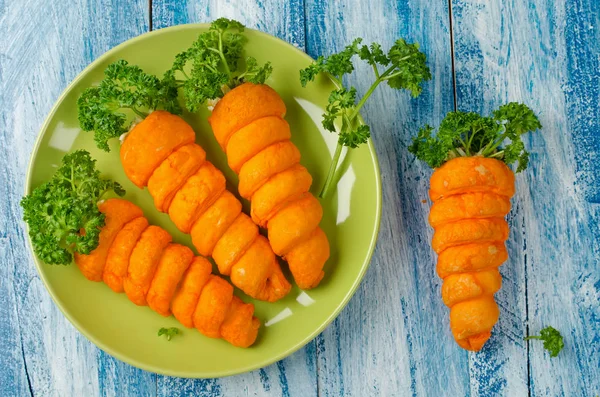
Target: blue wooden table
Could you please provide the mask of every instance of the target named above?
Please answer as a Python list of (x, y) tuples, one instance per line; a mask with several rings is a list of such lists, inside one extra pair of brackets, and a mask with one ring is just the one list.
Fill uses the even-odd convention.
[[(401, 396), (408, 395), (439, 396), (597, 396), (600, 392), (600, 9), (596, 0), (326, 0), (0, 0), (0, 317), (0, 396), (161, 396), (184, 395), (215, 396)], [(164, 377), (136, 369), (103, 353), (76, 331), (53, 304), (37, 274), (26, 244), (18, 202), (24, 190), (25, 172), (38, 130), (61, 91), (86, 65), (113, 46), (145, 32), (177, 24), (208, 21), (223, 15), (287, 40), (314, 57), (338, 50), (357, 36), (389, 46), (399, 36), (418, 41), (428, 57), (433, 77), (417, 100), (387, 88), (380, 89), (362, 112), (372, 128), (382, 171), (384, 204), (379, 243), (367, 276), (346, 310), (314, 341), (290, 357), (267, 368), (226, 379), (192, 380)], [(433, 255), (429, 243), (432, 233), (426, 223), (428, 170), (405, 150), (410, 138), (425, 122), (436, 126), (447, 112), (457, 108), (485, 113), (510, 100), (526, 102), (540, 115), (543, 131), (527, 136), (526, 144), (531, 153), (531, 167), (519, 176), (510, 219), (509, 260), (501, 269), (505, 285), (497, 295), (502, 315), (491, 340), (479, 354), (467, 353), (456, 346), (449, 331), (447, 310), (440, 298), (440, 280), (435, 276)], [(523, 336), (536, 333), (547, 324), (558, 328), (565, 337), (565, 350), (552, 360), (538, 342), (523, 342)], [(367, 89), (368, 71), (362, 66), (350, 80), (362, 93)]]

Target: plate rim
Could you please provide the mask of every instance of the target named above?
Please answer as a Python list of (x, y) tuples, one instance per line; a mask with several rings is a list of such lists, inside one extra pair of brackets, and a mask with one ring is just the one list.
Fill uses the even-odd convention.
[[(42, 264), (35, 254), (29, 234), (29, 226), (21, 220), (27, 239), (27, 244), (38, 274), (42, 281), (53, 302), (77, 331), (98, 348), (113, 357), (131, 366), (154, 373), (167, 376), (194, 379), (223, 378), (249, 372), (266, 367), (291, 355), (306, 345), (324, 331), (339, 315), (354, 295), (370, 266), (380, 231), (382, 207), (382, 189), (380, 168), (377, 154), (372, 140), (370, 137), (367, 143), (375, 171), (376, 197), (376, 206), (375, 229), (368, 247), (368, 253), (363, 262), (358, 276), (348, 290), (340, 304), (331, 313), (322, 324), (301, 340), (278, 354), (244, 367), (226, 371), (182, 372), (147, 364), (123, 354), (110, 346), (85, 332), (83, 326), (64, 308), (55, 294), (41, 268)], [(27, 169), (24, 194), (28, 195), (32, 191), (31, 182), (34, 162), (40, 148), (43, 132), (47, 130), (60, 105), (81, 79), (88, 74), (91, 69), (120, 50), (134, 42), (156, 35), (163, 34), (167, 31), (207, 29), (211, 23), (188, 23), (163, 28), (146, 32), (125, 41), (106, 51), (91, 62), (67, 85), (56, 100), (38, 131), (32, 151), (30, 155)], [(307, 60), (314, 61), (312, 57), (296, 46), (284, 40), (263, 31), (245, 27), (263, 37), (262, 38), (282, 42)]]

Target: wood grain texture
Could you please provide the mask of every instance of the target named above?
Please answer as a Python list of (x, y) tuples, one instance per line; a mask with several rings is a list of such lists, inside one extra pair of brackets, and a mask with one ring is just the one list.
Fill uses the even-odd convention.
[[(216, 380), (192, 380), (159, 376), (129, 366), (100, 351), (75, 330), (54, 305), (36, 271), (26, 243), (18, 203), (22, 195), (29, 156), (43, 119), (67, 84), (91, 61), (113, 46), (150, 29), (148, 0), (0, 1), (0, 212), (0, 395), (67, 396), (321, 396), (474, 395), (594, 396), (600, 393), (600, 115), (600, 10), (593, 0), (558, 2), (547, 0), (508, 1), (452, 0), (456, 88), (453, 92), (449, 10), (446, 2), (374, 0), (365, 3), (349, 0), (209, 0), (152, 0), (153, 29), (189, 22), (207, 22), (224, 15), (279, 37), (316, 56), (337, 51), (356, 37), (379, 42), (387, 49), (398, 36), (418, 41), (427, 54), (433, 77), (418, 100), (381, 86), (362, 112), (371, 127), (382, 171), (384, 206), (380, 237), (371, 268), (350, 304), (326, 331), (300, 351), (282, 361), (252, 373)], [(410, 139), (425, 122), (435, 126), (452, 107), (455, 93), (459, 109), (486, 113), (508, 100), (525, 101), (540, 114), (544, 130), (527, 137), (532, 166), (519, 177), (511, 214), (510, 259), (503, 267), (504, 286), (499, 294), (501, 321), (482, 353), (468, 354), (455, 345), (448, 329), (448, 313), (439, 296), (440, 282), (434, 271), (435, 258), (429, 244), (427, 182), (431, 172), (405, 150)], [(521, 337), (538, 331), (551, 324), (564, 333), (566, 346), (558, 358), (550, 359), (539, 342), (524, 343)], [(348, 81), (363, 94), (370, 83), (370, 69), (361, 66)]]
[[(469, 394), (468, 355), (455, 345), (449, 330), (448, 311), (440, 299), (440, 282), (435, 274), (435, 261), (429, 243), (432, 233), (427, 224), (428, 205), (427, 186), (430, 170), (415, 161), (405, 148), (412, 137), (424, 123), (438, 123), (447, 112), (453, 109), (453, 97), (450, 36), (447, 4), (443, 2), (413, 1), (384, 1), (357, 2), (345, 1), (307, 1), (307, 52), (314, 57), (339, 51), (356, 37), (363, 37), (366, 43), (378, 41), (386, 50), (400, 37), (419, 42), (427, 57), (433, 76), (418, 99), (411, 99), (407, 93), (393, 90), (386, 86), (380, 87), (366, 105), (363, 114), (370, 125), (381, 168), (383, 191), (383, 214), (378, 245), (369, 271), (357, 293), (335, 322), (317, 340), (320, 395), (384, 396), (395, 395), (465, 395)], [(357, 71), (347, 80), (363, 95), (373, 80), (371, 68), (359, 61)]]
[(155, 376), (138, 370), (103, 353), (76, 331), (54, 304), (35, 270), (22, 227), (19, 202), (24, 190), (25, 176), (31, 150), (41, 125), (59, 95), (69, 82), (96, 57), (117, 44), (148, 30), (148, 8), (146, 0), (124, 2), (107, 0), (70, 2), (33, 0), (17, 1), (0, 1), (0, 100), (2, 115), (0, 119), (0, 170), (0, 231), (0, 396), (33, 396), (153, 395), (155, 391)]
[[(600, 137), (598, 82), (600, 77), (598, 65), (600, 13), (594, 0), (558, 2), (544, 0), (492, 2), (474, 0), (452, 2), (458, 108), (486, 113), (506, 101), (524, 101), (539, 114), (544, 130), (528, 136), (526, 144), (531, 152), (530, 168), (517, 177), (517, 190), (511, 215), (510, 258), (501, 271), (506, 281), (500, 296), (502, 300), (500, 330), (491, 347), (499, 344), (499, 352), (473, 357), (472, 365), (477, 371), (473, 391), (478, 395), (523, 395), (529, 387), (532, 396), (594, 396), (600, 392), (600, 253), (599, 208), (597, 204)], [(563, 332), (566, 348), (556, 359), (550, 359), (539, 342), (522, 343), (521, 338), (527, 334), (535, 334), (549, 324)]]
[[(248, 27), (261, 30), (276, 36), (302, 49), (305, 43), (304, 30), (304, 9), (302, 0), (281, 2), (276, 0), (264, 1), (254, 0), (232, 1), (175, 1), (153, 0), (153, 28), (158, 29), (178, 24), (187, 23), (209, 22), (219, 17), (226, 17), (238, 20)], [(317, 396), (317, 380), (315, 344), (311, 343), (288, 358), (261, 370), (228, 378), (215, 380), (192, 380), (158, 376), (158, 395), (170, 396), (174, 395), (231, 396)]]

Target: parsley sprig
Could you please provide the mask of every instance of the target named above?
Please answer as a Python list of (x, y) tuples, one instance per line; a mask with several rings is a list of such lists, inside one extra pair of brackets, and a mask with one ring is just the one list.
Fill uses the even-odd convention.
[(212, 22), (208, 31), (200, 34), (191, 47), (177, 55), (171, 70), (165, 75), (164, 80), (170, 82), (175, 86), (183, 89), (186, 106), (190, 112), (195, 112), (208, 101), (221, 97), (230, 89), (245, 82), (263, 84), (272, 72), (272, 65), (268, 62), (261, 66), (254, 57), (246, 57), (244, 67), (240, 67), (240, 62), (247, 39), (243, 34), (245, 28), (240, 22), (225, 18), (220, 18)]
[(517, 173), (523, 170), (528, 166), (529, 155), (520, 137), (525, 133), (534, 131), (542, 127), (537, 117), (529, 107), (520, 103), (512, 102), (500, 107), (487, 117), (471, 112), (450, 112), (441, 123), (434, 137), (432, 127), (427, 125), (421, 129), (409, 148), (410, 152), (433, 168), (437, 168), (450, 159), (463, 156), (479, 156), (496, 158), (503, 161), (509, 165), (518, 161)]
[(124, 60), (119, 60), (106, 67), (105, 76), (98, 86), (87, 88), (78, 99), (78, 117), (81, 128), (85, 131), (94, 131), (94, 138), (97, 146), (102, 150), (109, 151), (108, 141), (127, 132), (132, 122), (138, 117), (144, 119), (152, 110), (163, 109), (176, 114), (182, 113), (177, 97), (177, 88), (174, 84), (173, 80), (168, 78), (161, 80), (156, 76), (146, 73), (138, 66), (130, 65)]
[(159, 337), (165, 334), (167, 341), (171, 340), (173, 336), (180, 334), (181, 332), (178, 328), (174, 327), (167, 328), (163, 327), (159, 329), (158, 334)]
[[(391, 88), (408, 90), (416, 98), (422, 91), (421, 83), (431, 78), (430, 70), (426, 64), (426, 55), (420, 51), (417, 43), (410, 44), (402, 39), (397, 40), (387, 53), (383, 51), (380, 44), (361, 45), (363, 39), (357, 38), (340, 52), (327, 57), (321, 56), (306, 68), (300, 71), (300, 79), (302, 86), (306, 86), (308, 82), (313, 81), (318, 74), (324, 72), (328, 73), (338, 88), (331, 92), (322, 122), (324, 128), (332, 132), (338, 132), (338, 143), (328, 173), (326, 180), (320, 194), (321, 198), (325, 197), (331, 188), (343, 147), (355, 148), (369, 140), (370, 136), (370, 127), (362, 122), (359, 117), (359, 111), (374, 91), (382, 82), (386, 82)], [(355, 70), (351, 59), (356, 55), (372, 67), (375, 79), (361, 99), (357, 103), (357, 91), (354, 87), (346, 88), (342, 81), (344, 76), (350, 74)]]
[(56, 171), (51, 180), (34, 189), (31, 193), (23, 198), (20, 203), (23, 209), (23, 217), (29, 228), (29, 233), (35, 253), (46, 264), (61, 264), (66, 265), (72, 262), (74, 253), (88, 254), (98, 246), (100, 230), (105, 225), (105, 217), (99, 210), (97, 204), (108, 192), (113, 191), (121, 197), (126, 193), (119, 184), (109, 179), (103, 178), (95, 167), (95, 162), (87, 151), (79, 150), (63, 157), (62, 164)]
[(559, 353), (564, 347), (564, 343), (563, 338), (559, 331), (552, 327), (548, 326), (540, 331), (540, 336), (529, 336), (524, 338), (524, 340), (542, 340), (544, 349), (548, 350), (550, 357), (556, 357)]

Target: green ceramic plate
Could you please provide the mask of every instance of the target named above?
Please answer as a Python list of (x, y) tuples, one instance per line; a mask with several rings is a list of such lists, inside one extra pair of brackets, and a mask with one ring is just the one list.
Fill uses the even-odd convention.
[[(154, 372), (173, 376), (201, 378), (228, 376), (266, 366), (291, 354), (317, 336), (338, 314), (354, 293), (367, 269), (377, 238), (381, 208), (381, 189), (379, 169), (373, 144), (369, 142), (345, 157), (336, 194), (323, 201), (324, 217), (321, 224), (330, 239), (332, 253), (325, 269), (326, 275), (319, 287), (307, 292), (315, 303), (305, 307), (295, 300), (301, 292), (296, 286), (285, 299), (274, 304), (255, 302), (257, 315), (264, 323), (288, 307), (294, 313), (284, 320), (268, 327), (261, 327), (259, 338), (253, 347), (246, 349), (236, 348), (221, 340), (208, 339), (191, 328), (169, 342), (157, 336), (158, 328), (179, 325), (173, 317), (163, 318), (146, 307), (138, 307), (129, 302), (124, 294), (115, 294), (104, 284), (87, 281), (74, 266), (49, 266), (36, 260), (37, 268), (51, 296), (68, 319), (89, 339), (104, 351), (132, 365)], [(208, 25), (182, 25), (145, 34), (116, 47), (99, 58), (83, 71), (62, 94), (43, 127), (32, 156), (26, 184), (28, 191), (48, 179), (64, 154), (75, 149), (84, 148), (91, 152), (102, 172), (123, 184), (127, 192), (126, 198), (140, 205), (151, 222), (167, 229), (177, 242), (192, 246), (189, 237), (178, 232), (167, 216), (156, 211), (147, 191), (138, 189), (128, 181), (122, 170), (118, 155), (118, 142), (114, 142), (110, 154), (96, 149), (91, 133), (80, 132), (77, 121), (76, 100), (82, 91), (102, 78), (105, 67), (113, 61), (123, 58), (149, 72), (160, 75), (169, 68), (175, 54), (188, 47)], [(322, 129), (320, 118), (333, 84), (324, 77), (304, 89), (299, 85), (298, 70), (310, 64), (311, 58), (290, 44), (258, 31), (246, 30), (249, 40), (247, 51), (261, 62), (272, 61), (274, 72), (268, 83), (280, 93), (288, 108), (287, 119), (291, 125), (293, 140), (302, 152), (302, 161), (314, 178), (313, 193), (323, 184), (337, 138)], [(208, 113), (207, 109), (196, 115), (184, 114), (197, 133), (197, 142), (207, 150), (209, 160), (226, 174), (232, 191), (236, 191), (237, 180), (234, 173), (228, 169), (225, 157), (215, 140), (206, 120)], [(251, 300), (240, 294), (245, 301)]]

